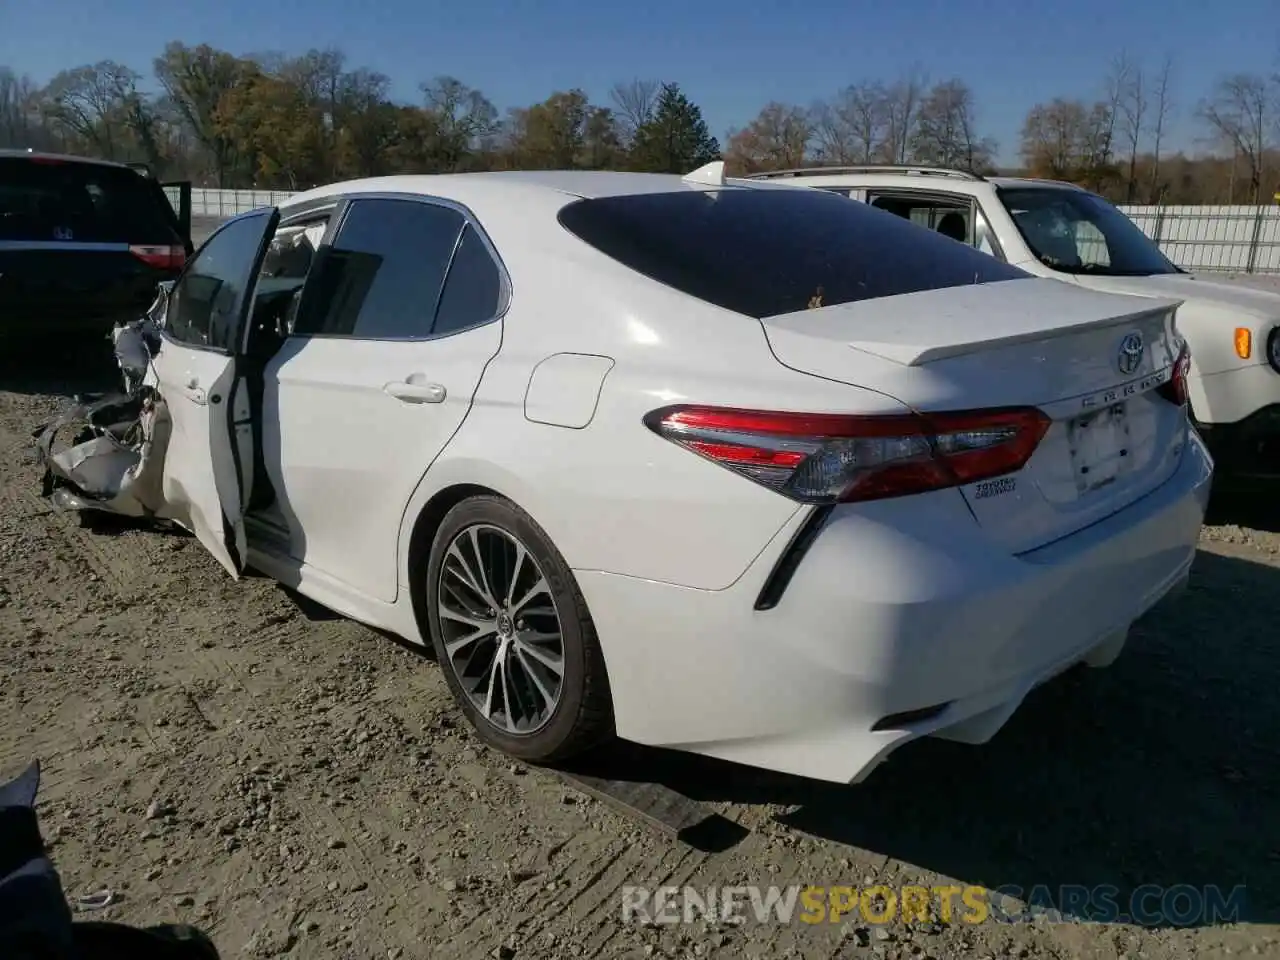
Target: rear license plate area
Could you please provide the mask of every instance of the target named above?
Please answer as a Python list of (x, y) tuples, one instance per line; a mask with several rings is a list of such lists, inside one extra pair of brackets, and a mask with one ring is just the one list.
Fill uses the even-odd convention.
[(1067, 424), (1071, 456), (1077, 491), (1082, 494), (1115, 482), (1125, 471), (1130, 461), (1130, 431), (1127, 404), (1121, 403), (1073, 419)]

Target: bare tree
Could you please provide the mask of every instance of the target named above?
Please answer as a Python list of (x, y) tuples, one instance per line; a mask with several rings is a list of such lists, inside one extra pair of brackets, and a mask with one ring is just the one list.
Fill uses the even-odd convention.
[(1120, 132), (1128, 152), (1128, 172), (1126, 182), (1126, 202), (1133, 203), (1136, 195), (1139, 152), (1142, 146), (1148, 107), (1147, 93), (1144, 83), (1144, 71), (1141, 64), (1128, 65), (1120, 89), (1119, 110)]
[(888, 88), (885, 100), (886, 134), (880, 149), (883, 159), (890, 163), (900, 164), (908, 162), (912, 135), (916, 121), (916, 115), (927, 86), (927, 79), (918, 66), (912, 68), (904, 77)]
[(49, 147), (49, 131), (42, 125), (39, 110), (41, 92), (29, 77), (17, 75), (7, 67), (0, 67), (0, 147), (33, 148)]
[(63, 71), (53, 78), (47, 90), (47, 112), (53, 122), (66, 128), (109, 159), (117, 159), (123, 133), (127, 126), (127, 103), (132, 97), (136, 102), (138, 74), (129, 68), (110, 60)]
[(638, 130), (652, 121), (662, 84), (655, 80), (634, 79), (628, 82), (616, 84), (609, 94), (614, 107), (613, 114), (618, 135), (625, 146), (633, 143)]
[(1103, 124), (1096, 129), (1094, 135), (1096, 143), (1095, 149), (1097, 153), (1096, 162), (1106, 166), (1112, 160), (1116, 136), (1116, 127), (1122, 112), (1122, 105), (1134, 71), (1135, 66), (1127, 53), (1123, 52), (1113, 59), (1105, 81), (1105, 94), (1101, 103), (1105, 110), (1095, 112), (1095, 117)]
[(450, 76), (441, 76), (420, 85), (426, 104), (426, 109), (436, 129), (435, 157), (439, 169), (445, 172), (458, 171), (462, 163), (480, 139), (493, 134), (498, 127), (498, 113), (493, 104), (479, 91)]
[(1241, 73), (1222, 78), (1217, 84), (1213, 95), (1201, 104), (1200, 114), (1219, 143), (1232, 149), (1236, 158), (1244, 161), (1249, 175), (1251, 203), (1260, 202), (1266, 156), (1275, 124), (1277, 108), (1272, 82), (1259, 75)]
[(920, 162), (973, 171), (990, 166), (995, 146), (989, 138), (979, 138), (976, 134), (974, 99), (970, 88), (958, 77), (933, 86), (921, 102), (911, 138), (911, 151), (915, 159)]
[(870, 163), (884, 142), (887, 125), (887, 91), (879, 82), (863, 81), (844, 88), (831, 101), (818, 103), (810, 110), (810, 120), (819, 158), (824, 162), (837, 164)]
[(1162, 63), (1161, 69), (1155, 80), (1153, 112), (1151, 117), (1152, 127), (1152, 157), (1149, 201), (1153, 203), (1158, 203), (1163, 192), (1160, 182), (1160, 172), (1161, 154), (1166, 126), (1172, 109), (1172, 98), (1173, 60), (1172, 55), (1166, 55)]
[(1023, 125), (1020, 150), (1025, 164), (1033, 176), (1064, 180), (1073, 178), (1083, 163), (1082, 144), (1085, 138), (1087, 108), (1079, 101), (1057, 98), (1047, 104), (1035, 104), (1028, 113)]

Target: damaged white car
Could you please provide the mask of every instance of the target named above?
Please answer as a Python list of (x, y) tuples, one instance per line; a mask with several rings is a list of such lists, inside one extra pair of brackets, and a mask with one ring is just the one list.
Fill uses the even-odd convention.
[(153, 314), (117, 337), (128, 394), (75, 412), (88, 431), (70, 450), (54, 450), (55, 423), (40, 434), (53, 495), (66, 505), (172, 520), (190, 529), (233, 576), (252, 566), (340, 613), (434, 648), (451, 691), (482, 739), (513, 755), (538, 762), (565, 758), (613, 735), (826, 780), (856, 781), (903, 743), (927, 735), (980, 743), (994, 734), (1033, 688), (1078, 662), (1104, 667), (1118, 656), (1134, 621), (1188, 578), (1213, 468), (1186, 415), (1188, 355), (1174, 323), (1178, 302), (1105, 294), (1042, 279), (885, 212), (822, 192), (725, 181), (722, 163), (688, 175), (533, 172), (374, 179), (322, 188), (228, 222), (209, 239)]

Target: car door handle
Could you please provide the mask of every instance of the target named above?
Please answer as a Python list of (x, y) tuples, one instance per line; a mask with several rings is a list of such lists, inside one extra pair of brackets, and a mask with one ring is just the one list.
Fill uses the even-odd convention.
[(443, 385), (435, 383), (423, 383), (407, 381), (393, 381), (385, 385), (383, 389), (386, 393), (402, 401), (412, 403), (442, 403), (446, 397), (447, 391)]

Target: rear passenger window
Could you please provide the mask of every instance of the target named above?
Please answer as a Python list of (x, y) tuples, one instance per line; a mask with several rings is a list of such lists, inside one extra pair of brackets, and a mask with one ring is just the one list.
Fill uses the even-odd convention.
[(498, 266), (475, 228), (468, 224), (464, 231), (451, 265), (441, 298), (433, 330), (434, 335), (445, 335), (490, 321), (498, 314), (501, 297), (501, 280)]
[(373, 199), (353, 201), (331, 246), (321, 251), (313, 267), (314, 290), (309, 289), (293, 332), (301, 335), (348, 336), (364, 339), (409, 339), (430, 336), (445, 276), (465, 218), (458, 212), (445, 206), (411, 200)]

